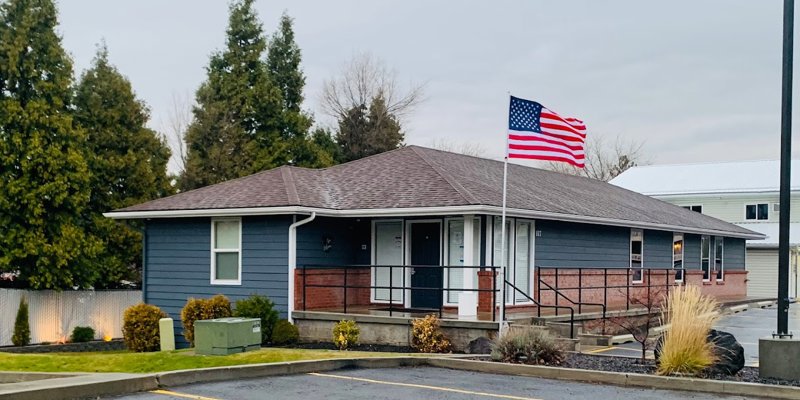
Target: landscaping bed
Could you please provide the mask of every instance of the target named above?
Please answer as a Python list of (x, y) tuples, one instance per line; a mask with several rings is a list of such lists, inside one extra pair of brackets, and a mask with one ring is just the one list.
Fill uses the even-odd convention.
[[(384, 345), (378, 344), (355, 344), (348, 348), (349, 351), (379, 352), (400, 353), (417, 353), (417, 350), (407, 346)], [(310, 349), (339, 350), (333, 342), (305, 342), (303, 343), (299, 343), (292, 346), (286, 346), (289, 348)]]
[(107, 341), (93, 341), (77, 343), (49, 344), (42, 344), (17, 347), (0, 347), (0, 352), (13, 353), (55, 353), (78, 352), (91, 352), (116, 351), (125, 350), (126, 348), (122, 339)]
[[(627, 357), (590, 355), (577, 353), (573, 353), (568, 355), (561, 367), (600, 371), (630, 373), (647, 374), (654, 375), (656, 368), (654, 360), (647, 360), (643, 363), (640, 359)], [(758, 368), (752, 367), (744, 367), (740, 372), (735, 375), (718, 374), (701, 376), (706, 379), (731, 381), (766, 384), (781, 385), (800, 387), (800, 381), (797, 380), (765, 379), (760, 378)]]

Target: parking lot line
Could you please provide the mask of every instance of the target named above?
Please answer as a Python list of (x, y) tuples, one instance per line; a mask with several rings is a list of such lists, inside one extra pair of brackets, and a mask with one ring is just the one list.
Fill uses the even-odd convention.
[(585, 353), (601, 353), (607, 351), (616, 349), (618, 347), (612, 346), (607, 346), (609, 347), (605, 347), (588, 351)]
[(154, 390), (149, 392), (150, 393), (176, 397), (197, 400), (220, 400), (220, 399), (202, 396), (196, 395), (177, 392), (172, 391), (168, 390)]
[(542, 400), (536, 398), (524, 397), (509, 395), (474, 391), (459, 389), (444, 387), (424, 385), (407, 383), (387, 381), (378, 380), (363, 378), (338, 375), (318, 373), (309, 373), (309, 375), (321, 377), (357, 381), (369, 383), (387, 385), (408, 387), (440, 391), (487, 397), (518, 400)]

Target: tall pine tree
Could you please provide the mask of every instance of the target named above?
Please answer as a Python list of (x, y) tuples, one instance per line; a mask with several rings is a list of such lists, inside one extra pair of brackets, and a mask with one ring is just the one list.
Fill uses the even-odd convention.
[(101, 213), (171, 194), (172, 189), (167, 176), (166, 168), (170, 155), (169, 147), (154, 131), (146, 127), (150, 114), (145, 104), (135, 96), (130, 82), (109, 62), (107, 49), (104, 43), (99, 49), (91, 67), (83, 73), (76, 89), (75, 104), (75, 120), (88, 134), (87, 147), (90, 154), (88, 161), (91, 177), (90, 186), (93, 190), (87, 211), (92, 222), (90, 230), (104, 242), (104, 248), (95, 260), (100, 275), (94, 287), (100, 288), (113, 287), (122, 280), (136, 280), (141, 266), (141, 234), (135, 228), (104, 217)]
[(61, 38), (56, 34), (57, 12), (52, 0), (9, 0), (0, 5), (0, 271), (19, 271), (20, 279), (36, 289), (90, 286), (97, 276), (91, 262), (101, 246), (99, 241), (84, 229), (88, 222), (83, 218), (90, 195), (90, 176), (85, 158), (86, 134), (73, 124), (71, 104), (72, 63), (61, 45)]
[(263, 58), (267, 45), (261, 23), (252, 6), (254, 0), (239, 0), (231, 5), (225, 50), (212, 56), (207, 71), (207, 79), (196, 92), (197, 106), (193, 109), (194, 119), (188, 128), (185, 137), (187, 145), (187, 159), (184, 173), (179, 182), (181, 190), (187, 190), (243, 176), (271, 167), (284, 164), (289, 160), (286, 142), (282, 140), (283, 101), (280, 89), (273, 84)]

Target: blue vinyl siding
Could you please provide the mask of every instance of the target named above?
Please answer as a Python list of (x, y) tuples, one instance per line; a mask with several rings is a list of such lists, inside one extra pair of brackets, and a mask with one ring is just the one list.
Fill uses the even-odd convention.
[(643, 233), (643, 268), (672, 268), (673, 264), (672, 257), (673, 232), (655, 231), (646, 229)]
[[(310, 223), (298, 227), (297, 240), (297, 263), (298, 267), (309, 265), (337, 266), (360, 264), (369, 264), (370, 260), (369, 246), (370, 242), (370, 224), (368, 220), (362, 219), (319, 217)], [(332, 246), (327, 252), (323, 250), (323, 241), (325, 237), (332, 239)], [(361, 245), (366, 245), (366, 249), (362, 250)]]
[(724, 238), (724, 244), (723, 261), (725, 270), (745, 270), (745, 239), (729, 238)]
[(536, 220), (537, 237), (535, 239), (535, 265), (546, 267), (584, 267), (607, 268), (628, 268), (630, 254), (630, 229), (625, 228), (542, 220)]
[(684, 247), (684, 268), (688, 270), (700, 270), (700, 261), (701, 251), (700, 247), (701, 243), (701, 236), (694, 234), (684, 234), (684, 238), (685, 242)]
[(242, 217), (242, 285), (210, 285), (210, 248), (211, 218), (157, 219), (147, 221), (146, 250), (146, 302), (160, 307), (175, 320), (175, 331), (177, 344), (185, 347), (179, 313), (189, 297), (204, 298), (223, 293), (233, 301), (255, 294), (266, 295), (276, 303), (282, 317), (286, 318), (288, 290), (288, 227), (291, 222), (290, 216), (272, 216), (268, 217)]

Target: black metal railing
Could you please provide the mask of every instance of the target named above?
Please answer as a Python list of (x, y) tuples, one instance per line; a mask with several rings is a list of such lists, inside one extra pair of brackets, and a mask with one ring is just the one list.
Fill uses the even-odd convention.
[[(421, 265), (306, 265), (297, 268), (303, 271), (302, 278), (302, 299), (303, 311), (307, 309), (307, 297), (309, 288), (318, 288), (341, 289), (343, 293), (342, 306), (343, 312), (347, 314), (348, 306), (348, 291), (369, 289), (371, 297), (374, 290), (388, 290), (388, 295), (387, 304), (389, 316), (396, 312), (405, 310), (404, 306), (398, 309), (396, 300), (404, 303), (405, 297), (409, 291), (438, 291), (440, 301), (437, 308), (424, 310), (437, 311), (440, 318), (443, 314), (445, 294), (452, 292), (476, 292), (480, 297), (480, 293), (491, 293), (493, 303), (496, 304), (498, 290), (495, 277), (492, 280), (492, 288), (479, 289), (479, 281), (474, 282), (476, 288), (470, 289), (451, 287), (447, 287), (443, 284), (436, 287), (412, 286), (406, 280), (408, 270), (426, 269), (431, 268), (442, 269), (444, 275), (453, 270), (462, 270), (462, 275), (467, 271), (480, 270), (491, 271), (496, 276), (500, 267), (488, 266), (455, 266)], [(357, 284), (348, 281), (348, 271), (357, 270), (364, 270), (377, 271), (382, 269), (388, 269), (388, 285), (377, 285), (371, 273), (369, 285)], [(307, 271), (323, 271), (325, 270), (331, 271), (327, 276), (337, 276), (341, 277), (341, 283), (308, 283), (309, 276), (326, 276), (323, 272), (309, 275)], [(402, 278), (402, 282), (399, 286), (394, 284), (394, 273), (399, 268)], [(394, 299), (394, 293), (397, 289), (403, 291), (401, 299)], [(496, 321), (496, 307), (492, 307), (492, 321)]]
[[(558, 308), (564, 308), (570, 310), (570, 338), (574, 338), (575, 312), (573, 307), (566, 306), (552, 305), (548, 305), (542, 304), (538, 301), (533, 298), (523, 291), (518, 288), (510, 282), (506, 280), (505, 284), (516, 292), (521, 294), (529, 301), (536, 305), (538, 311), (538, 315), (541, 316), (540, 308), (554, 308), (556, 311), (556, 315), (558, 315)], [(505, 312), (506, 303), (505, 301), (501, 304), (504, 308), (504, 315), (508, 315)]]
[[(577, 305), (579, 315), (583, 310), (583, 306), (601, 306), (604, 320), (609, 306), (609, 290), (615, 289), (625, 298), (626, 310), (630, 310), (631, 302), (631, 290), (647, 289), (647, 296), (649, 297), (654, 287), (658, 290), (665, 288), (665, 294), (669, 295), (669, 288), (685, 284), (685, 279), (678, 280), (674, 278), (685, 276), (685, 268), (607, 268), (585, 267), (540, 267), (536, 268), (537, 275), (537, 298), (542, 302), (542, 292), (552, 291), (555, 305), (559, 305), (559, 298), (562, 298), (574, 305)], [(603, 303), (583, 302), (584, 292), (603, 290)], [(597, 273), (588, 273), (585, 271), (602, 271), (603, 285), (584, 284), (584, 278), (588, 276), (597, 276)], [(577, 277), (577, 286), (564, 286), (559, 282), (566, 277)], [(567, 291), (573, 292), (577, 291), (577, 300), (566, 295)], [(609, 277), (614, 281), (624, 280), (624, 283), (609, 283)], [(657, 282), (652, 279), (656, 270)], [(663, 283), (658, 275), (664, 275)], [(552, 278), (552, 284), (547, 282), (548, 278)], [(639, 279), (633, 279), (638, 275)]]

